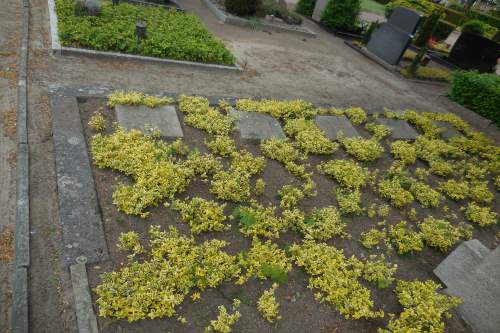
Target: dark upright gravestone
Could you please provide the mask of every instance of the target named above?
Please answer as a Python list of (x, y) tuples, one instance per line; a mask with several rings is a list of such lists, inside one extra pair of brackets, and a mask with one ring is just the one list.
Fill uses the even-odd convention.
[(409, 44), (417, 28), (421, 18), (420, 14), (407, 8), (398, 7), (394, 9), (388, 22), (381, 25), (372, 35), (367, 45), (367, 50), (379, 58), (391, 65), (397, 65)]
[(492, 72), (497, 62), (497, 60), (500, 56), (500, 45), (499, 43), (482, 36), (465, 32), (462, 33), (454, 45), (449, 56), (449, 60), (460, 68), (471, 70), (475, 69), (481, 72)]
[(388, 21), (388, 23), (399, 28), (404, 31), (411, 35), (414, 35), (416, 31), (421, 18), (419, 14), (412, 10), (404, 7), (396, 7), (393, 11)]

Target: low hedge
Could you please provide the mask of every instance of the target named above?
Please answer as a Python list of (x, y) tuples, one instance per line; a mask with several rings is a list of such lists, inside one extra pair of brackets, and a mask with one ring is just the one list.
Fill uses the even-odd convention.
[(476, 19), (482, 21), (482, 22), (494, 27), (498, 29), (500, 29), (500, 18), (482, 13), (475, 10), (471, 10), (466, 13), (466, 14), (469, 19)]
[[(104, 2), (99, 16), (75, 16), (75, 0), (55, 0), (58, 19), (58, 34), (62, 45), (106, 51), (116, 51), (124, 53), (181, 60), (232, 65), (235, 61), (234, 57), (224, 44), (209, 32), (195, 15), (165, 9), (161, 7), (153, 7), (124, 3), (114, 6), (109, 2)], [(140, 40), (136, 37), (135, 30), (136, 21), (145, 21), (147, 25), (147, 38)]]
[(465, 13), (444, 7), (444, 11), (445, 15), (444, 20), (458, 26), (462, 24), (466, 19)]
[(482, 74), (472, 71), (468, 72), (464, 71), (458, 71), (453, 73), (452, 79), (452, 83), (449, 95), (451, 99), (467, 107), (486, 118), (490, 119), (500, 128), (500, 76), (493, 74)]
[(439, 40), (445, 40), (457, 27), (457, 26), (451, 23), (444, 20), (439, 20), (439, 21), (435, 30), (432, 36)]

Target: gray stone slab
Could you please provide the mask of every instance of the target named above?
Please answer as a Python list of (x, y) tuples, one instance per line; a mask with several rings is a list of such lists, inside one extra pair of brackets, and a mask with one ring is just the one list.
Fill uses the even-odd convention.
[(278, 121), (273, 117), (267, 114), (254, 112), (245, 112), (233, 109), (228, 113), (232, 116), (236, 118), (235, 124), (240, 134), (242, 139), (253, 140), (260, 140), (272, 138), (286, 138), (286, 137)]
[(338, 116), (318, 115), (315, 119), (315, 123), (325, 134), (325, 136), (331, 140), (336, 140), (341, 131), (345, 138), (346, 137), (359, 137), (360, 135), (346, 116), (342, 115)]
[(18, 145), (17, 151), (16, 172), (16, 181), (17, 185), (16, 198), (16, 224), (15, 247), (15, 261), (16, 267), (28, 267), (30, 264), (30, 227), (29, 220), (30, 216), (29, 203), (30, 205), (29, 196), (29, 148), (28, 144), (23, 143)]
[(163, 137), (183, 137), (181, 125), (174, 106), (170, 105), (161, 106), (156, 108), (150, 108), (143, 105), (139, 106), (122, 105), (118, 105), (115, 107), (118, 124), (128, 130), (135, 129), (145, 131), (147, 127), (151, 127), (158, 129)]
[(444, 130), (441, 134), (441, 136), (445, 139), (447, 139), (458, 136), (462, 136), (462, 134), (451, 124), (447, 122), (437, 121), (436, 120), (436, 125), (439, 127), (444, 129)]
[(29, 333), (29, 303), (28, 274), (28, 268), (24, 267), (20, 267), (15, 270), (12, 283), (12, 301), (11, 324), (11, 333)]
[(80, 333), (98, 333), (98, 329), (96, 316), (93, 310), (91, 296), (89, 288), (87, 273), (85, 264), (86, 262), (86, 257), (78, 257), (75, 264), (70, 265), (71, 278), (75, 303), (75, 310), (77, 319), (78, 331)]
[(394, 119), (380, 117), (375, 120), (376, 123), (384, 125), (388, 127), (392, 130), (391, 138), (399, 140), (415, 140), (419, 135), (417, 131), (404, 120)]
[(64, 247), (64, 261), (68, 264), (74, 263), (75, 259), (80, 256), (85, 256), (90, 264), (108, 259), (108, 252), (101, 219), (94, 182), (76, 98), (58, 95), (49, 95), (53, 121), (53, 134), (58, 192), (59, 217), (62, 227)]
[(463, 302), (458, 308), (459, 313), (472, 329), (473, 332), (486, 333), (495, 333), (499, 332), (500, 324), (500, 249), (498, 248), (492, 252), (481, 244), (478, 240), (472, 240), (463, 243), (454, 250), (434, 271), (437, 276), (442, 280), (447, 287), (445, 291), (447, 294), (457, 296), (461, 298)]
[(395, 27), (388, 23), (383, 23), (378, 29), (374, 31), (367, 45), (367, 50), (382, 60), (391, 65), (397, 65), (408, 46), (411, 40), (411, 35), (396, 27)]

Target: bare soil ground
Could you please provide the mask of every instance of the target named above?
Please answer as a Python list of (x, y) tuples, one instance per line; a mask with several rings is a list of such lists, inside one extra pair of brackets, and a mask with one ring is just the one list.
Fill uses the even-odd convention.
[[(341, 106), (361, 106), (369, 110), (413, 108), (420, 111), (456, 112), (482, 128), (484, 122), (446, 98), (446, 88), (410, 83), (391, 74), (344, 45), (342, 40), (326, 33), (309, 21), (304, 21), (307, 27), (318, 33), (318, 39), (308, 39), (289, 34), (255, 31), (219, 23), (199, 0), (180, 0), (186, 9), (200, 16), (207, 27), (226, 43), (245, 69), (242, 73), (227, 73), (182, 67), (77, 57), (53, 57), (49, 51), (50, 45), (47, 0), (32, 0), (29, 48), (28, 109), (31, 173), (31, 231), (32, 261), (30, 281), (30, 325), (37, 333), (72, 332), (76, 331), (71, 286), (68, 279), (68, 271), (62, 267), (60, 258), (61, 240), (57, 208), (57, 190), (55, 176), (50, 112), (47, 95), (49, 85), (82, 86), (109, 86), (121, 89), (137, 89), (190, 94), (287, 98), (302, 98), (315, 103), (331, 103)], [(8, 218), (1, 221), (0, 226), (14, 223), (14, 199), (12, 169), (14, 143), (6, 139), (2, 132), (0, 136), (0, 209)], [(2, 52), (7, 51), (8, 56), (0, 55), (2, 71), (16, 62), (12, 55), (18, 48), (20, 1), (8, 0), (0, 14), (0, 37)], [(0, 93), (2, 97), (0, 112), (5, 113), (15, 106), (15, 79), (8, 73), (0, 79)], [(6, 329), (8, 304), (2, 301), (0, 316), (0, 333)], [(9, 295), (8, 276), (3, 274), (4, 264), (0, 269), (0, 283), (2, 295)], [(332, 333), (339, 319), (329, 309), (320, 306), (318, 312), (327, 313), (332, 323)], [(302, 298), (296, 298), (301, 314), (311, 300), (305, 291)], [(352, 321), (346, 331), (361, 331), (361, 323)], [(499, 132), (491, 127), (484, 130), (493, 138), (499, 140)], [(308, 324), (328, 327), (328, 323), (316, 323), (317, 319), (313, 316)], [(137, 331), (147, 331), (147, 327), (136, 324), (133, 329)], [(213, 317), (213, 313), (200, 313), (200, 318)], [(5, 131), (5, 125), (1, 125), (1, 131)]]
[[(194, 303), (186, 299), (178, 313), (187, 318), (189, 324), (183, 325), (174, 319), (144, 320), (130, 324), (124, 320), (98, 319), (104, 332), (203, 332), (203, 328), (217, 315), (217, 306), (221, 304), (229, 306), (233, 297), (242, 299), (242, 317), (234, 328), (236, 332), (373, 332), (387, 323), (387, 319), (367, 320), (345, 320), (335, 309), (314, 300), (313, 291), (307, 289), (307, 275), (296, 266), (289, 276), (289, 281), (278, 289), (276, 296), (281, 305), (280, 314), (284, 317), (276, 325), (270, 325), (262, 319), (256, 308), (257, 300), (272, 282), (252, 279), (241, 287), (228, 282), (216, 289), (203, 292), (200, 302)], [(100, 281), (99, 275), (104, 272), (118, 269), (127, 262), (126, 254), (118, 250), (116, 246), (120, 233), (133, 230), (138, 232), (145, 241), (150, 225), (173, 226), (190, 235), (189, 226), (181, 221), (177, 213), (162, 206), (151, 209), (152, 215), (145, 220), (119, 212), (112, 203), (112, 195), (118, 183), (130, 181), (125, 176), (113, 171), (92, 166), (111, 260), (88, 268), (91, 288), (97, 286)], [(447, 255), (427, 247), (418, 254), (402, 257), (392, 251), (386, 252), (387, 260), (398, 265), (397, 279), (411, 280), (416, 278), (422, 280), (432, 279), (437, 281), (432, 271)], [(318, 196), (301, 201), (299, 208), (306, 213), (317, 207), (323, 207), (337, 204), (333, 192), (337, 185), (330, 179), (315, 170), (319, 163), (335, 158), (350, 158), (341, 148), (332, 155), (320, 156), (310, 156), (307, 162), (311, 164), (310, 170), (315, 172), (313, 179), (317, 184)], [(381, 218), (347, 217), (348, 225), (346, 229), (352, 236), (352, 240), (333, 238), (328, 243), (344, 250), (347, 256), (355, 255), (362, 258), (377, 252), (366, 250), (358, 241), (362, 232), (374, 226)], [(265, 194), (258, 199), (263, 203), (269, 203), (279, 207), (278, 191), (284, 184), (301, 184), (277, 162), (266, 158), (267, 167), (260, 175), (267, 183)], [(233, 255), (250, 247), (250, 241), (239, 232), (237, 222), (233, 220), (231, 231), (219, 233), (209, 232), (195, 237), (198, 242), (214, 238), (226, 240), (231, 244), (226, 250)], [(102, 110), (109, 125), (116, 121), (114, 110), (107, 108), (103, 99), (85, 99), (79, 104), (81, 117), (88, 145), (93, 132), (86, 124), (96, 110)], [(400, 309), (392, 288), (381, 289), (365, 284), (372, 292), (376, 307), (396, 314)], [(184, 140), (192, 149), (197, 148), (203, 152), (208, 152), (203, 143), (206, 137), (202, 131), (183, 125)], [(187, 191), (177, 196), (181, 198), (199, 196), (208, 199), (217, 200), (209, 191), (209, 184), (199, 181), (189, 184)], [(474, 237), (480, 239), (487, 247), (494, 248), (499, 244), (494, 235), (500, 230), (500, 225), (484, 229), (474, 228)], [(369, 164), (369, 168), (387, 169), (393, 161), (389, 153), (390, 140), (384, 140), (385, 155), (377, 161)], [(441, 208), (425, 209), (414, 202), (411, 207), (416, 208), (419, 220), (430, 215), (441, 219), (445, 214)], [(289, 230), (276, 241), (282, 248), (301, 241), (301, 235)], [(469, 332), (462, 320), (455, 314), (447, 323), (446, 332)], [(247, 149), (255, 155), (261, 155), (258, 144), (240, 141), (238, 134), (232, 133), (240, 149)], [(364, 189), (363, 202), (365, 207), (372, 203), (384, 203), (373, 190)], [(398, 209), (392, 209), (387, 219), (388, 224), (394, 224), (407, 219)], [(459, 211), (459, 205), (447, 199), (446, 204), (461, 217), (454, 224), (465, 219)], [(435, 187), (439, 178), (431, 175), (428, 183)], [(356, 129), (366, 138), (371, 136), (359, 125)], [(226, 214), (230, 214), (237, 205), (230, 203), (226, 208)], [(420, 162), (410, 168), (423, 167), (424, 163)], [(183, 115), (178, 111), (181, 121)], [(108, 129), (108, 134), (114, 130)]]

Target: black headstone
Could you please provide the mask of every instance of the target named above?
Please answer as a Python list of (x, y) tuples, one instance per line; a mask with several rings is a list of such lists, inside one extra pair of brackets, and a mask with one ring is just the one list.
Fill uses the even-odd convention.
[(421, 19), (421, 15), (417, 12), (407, 8), (403, 7), (396, 7), (389, 18), (388, 23), (396, 27), (397, 27), (411, 35), (414, 35)]
[(492, 72), (494, 67), (497, 63), (497, 60), (500, 56), (500, 45), (499, 43), (482, 36), (465, 32), (462, 33), (454, 45), (449, 56), (449, 60), (460, 68), (471, 70), (475, 69), (481, 72)]
[(397, 65), (409, 44), (411, 40), (411, 35), (387, 23), (384, 23), (373, 33), (370, 40), (367, 45), (368, 52), (369, 51), (389, 64), (393, 65)]

